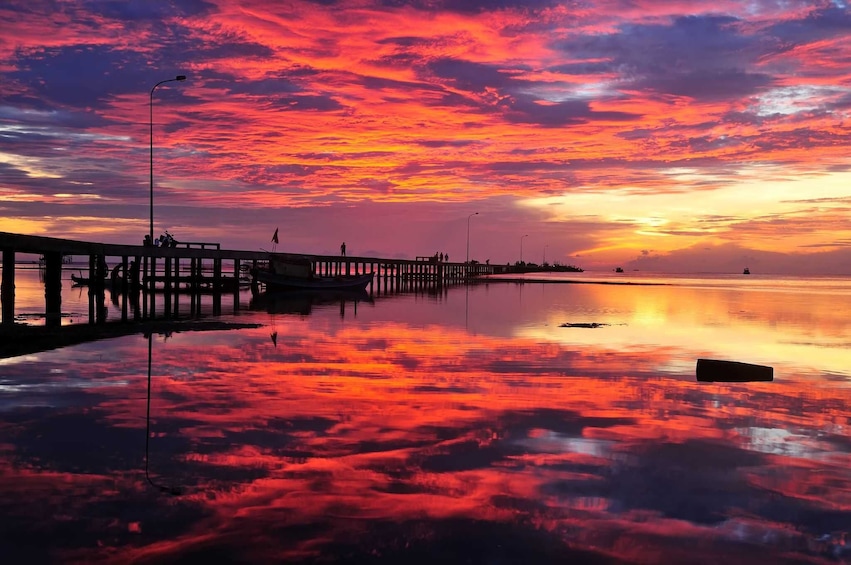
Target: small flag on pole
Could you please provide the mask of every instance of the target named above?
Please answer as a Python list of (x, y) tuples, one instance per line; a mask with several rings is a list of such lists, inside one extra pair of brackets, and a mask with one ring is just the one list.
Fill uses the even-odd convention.
[(271, 241), (276, 244), (280, 243), (279, 242), (278, 235), (278, 228), (276, 228), (276, 229), (273, 236)]

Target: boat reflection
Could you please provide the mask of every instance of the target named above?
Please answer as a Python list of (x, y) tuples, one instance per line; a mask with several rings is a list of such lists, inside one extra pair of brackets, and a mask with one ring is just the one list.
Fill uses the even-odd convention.
[(366, 303), (373, 304), (374, 300), (365, 290), (345, 289), (329, 289), (325, 290), (313, 289), (302, 289), (304, 290), (270, 291), (253, 295), (249, 306), (250, 310), (265, 311), (271, 314), (285, 314), (308, 315), (317, 307), (326, 307), (332, 305), (339, 305), (343, 317), (345, 310), (345, 305), (349, 303), (353, 304), (356, 315), (358, 303)]

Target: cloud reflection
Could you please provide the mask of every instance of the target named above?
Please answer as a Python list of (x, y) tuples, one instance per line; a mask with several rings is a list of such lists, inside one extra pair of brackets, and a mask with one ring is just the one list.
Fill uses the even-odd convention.
[[(13, 557), (86, 562), (245, 561), (467, 562), (488, 559), (510, 562), (650, 562), (654, 561), (829, 562), (841, 554), (851, 518), (847, 388), (806, 373), (787, 372), (774, 383), (694, 383), (692, 352), (704, 346), (646, 338), (640, 347), (606, 339), (551, 340), (492, 322), (492, 332), (466, 330), (454, 304), (457, 293), (427, 307), (433, 318), (417, 318), (415, 298), (380, 303), (355, 318), (341, 319), (334, 308), (299, 317), (253, 312), (243, 314), (268, 326), (224, 332), (195, 332), (153, 337), (151, 370), (150, 473), (159, 483), (181, 487), (177, 498), (148, 487), (143, 474), (148, 341), (137, 335), (18, 359), (3, 365), (3, 381), (31, 388), (3, 389), (0, 450), (0, 508)], [(538, 305), (554, 298), (524, 292), (523, 328), (548, 323)], [(611, 288), (609, 297), (585, 294), (586, 306), (598, 299), (613, 306), (622, 320), (631, 316), (628, 298)], [(487, 305), (511, 308), (504, 287), (489, 288)], [(271, 329), (278, 333), (277, 348), (268, 341)], [(568, 310), (574, 289), (560, 299)]]

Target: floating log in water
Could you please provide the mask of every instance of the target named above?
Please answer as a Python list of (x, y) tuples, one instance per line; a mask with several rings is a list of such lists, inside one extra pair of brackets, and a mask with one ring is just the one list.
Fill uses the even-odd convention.
[(696, 367), (697, 381), (704, 382), (768, 382), (773, 381), (773, 367), (734, 361), (707, 359), (698, 359)]

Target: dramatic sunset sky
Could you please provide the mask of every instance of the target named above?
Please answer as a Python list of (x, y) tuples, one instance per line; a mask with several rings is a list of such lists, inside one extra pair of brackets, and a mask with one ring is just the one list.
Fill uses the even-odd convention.
[(149, 223), (149, 96), (154, 83), (183, 74), (188, 80), (163, 84), (154, 91), (155, 234), (167, 229), (179, 240), (222, 242), (226, 248), (268, 249), (273, 231), (280, 228), (280, 251), (333, 254), (345, 240), (350, 255), (405, 257), (443, 252), (463, 261), (470, 226), (470, 258), (500, 262), (549, 260), (595, 269), (740, 272), (745, 265), (758, 272), (851, 273), (851, 119), (851, 11), (844, 0), (685, 1), (681, 0), (319, 0), (312, 2), (266, 0), (76, 1), (4, 0), (0, 10), (0, 231), (122, 243), (141, 243)]

